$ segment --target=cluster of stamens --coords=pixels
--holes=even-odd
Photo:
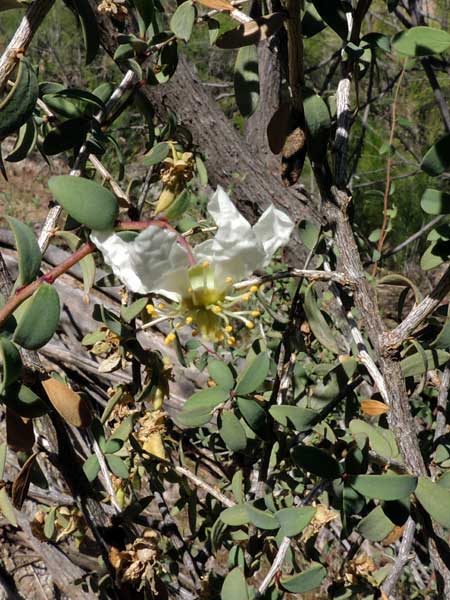
[[[250,303],[258,289],[256,285],[251,286],[243,293],[233,294],[233,281],[231,277],[227,277],[222,285],[216,286],[214,271],[207,260],[201,264],[197,264],[189,270],[190,285],[185,296],[178,302],[162,302],[147,305],[146,309],[152,320],[146,324],[145,328],[167,321],[171,323],[172,329],[165,339],[165,343],[169,345],[175,341],[176,337],[175,332],[189,326],[192,336],[201,336],[209,341],[226,344],[231,347],[236,344],[235,328],[240,321],[247,329],[252,329],[256,326],[254,320],[260,316],[260,311],[243,305]]]

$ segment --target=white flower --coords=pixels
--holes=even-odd
[[[160,305],[160,313],[150,306],[149,313],[174,320],[178,327],[181,321],[197,328],[204,337],[214,341],[228,340],[232,344],[230,318],[239,318],[247,323],[251,323],[244,314],[258,311],[239,311],[232,310],[248,293],[238,297],[226,295],[231,291],[231,284],[247,277],[256,270],[266,266],[279,248],[287,243],[294,226],[289,216],[272,206],[268,208],[253,227],[239,212],[223,189],[219,186],[208,204],[208,211],[217,225],[217,232],[214,238],[201,243],[192,249],[192,255],[179,243],[180,235],[156,225],[151,225],[130,242],[125,241],[117,233],[92,231],[91,239],[103,255],[105,262],[110,265],[114,273],[127,288],[139,294],[156,293],[172,301],[170,308]]]

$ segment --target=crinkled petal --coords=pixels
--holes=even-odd
[[[223,189],[219,186],[208,204],[208,210],[218,226],[217,232],[214,239],[204,242],[195,248],[195,254],[199,261],[208,260],[214,264],[218,286],[229,275],[236,281],[248,276],[257,269],[266,266],[270,261],[277,249],[287,243],[294,226],[289,216],[272,206],[265,211],[255,226],[251,227],[247,220],[241,215]]]
[[[219,186],[208,204],[208,211],[216,222],[218,229],[214,238],[198,245],[195,249],[195,255],[199,261],[208,260],[214,265],[218,284],[228,276],[238,280],[248,275],[263,264],[265,258],[264,247],[254,234],[251,226],[245,218],[238,211],[224,190]]]
[[[253,227],[253,232],[262,244],[264,248],[265,255],[264,266],[268,264],[275,253],[279,248],[287,244],[294,227],[294,223],[288,215],[272,206],[269,206],[258,221]]]
[[[131,242],[126,242],[113,232],[106,232],[92,231],[91,239],[103,255],[105,262],[112,267],[113,272],[128,289],[136,293],[145,294],[151,292],[160,293],[174,300],[179,300],[181,296],[186,295],[189,284],[187,271],[188,267],[188,260],[186,252],[177,242],[177,234],[153,225],[143,231]]]

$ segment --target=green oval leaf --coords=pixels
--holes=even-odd
[[[20,355],[16,347],[11,341],[4,337],[0,337],[0,362],[1,366],[0,385],[0,395],[4,393],[5,389],[17,380],[20,374],[22,366]]]
[[[58,295],[55,289],[50,284],[42,284],[31,297],[23,303],[22,308],[16,329],[13,336],[13,341],[25,348],[34,350],[40,348],[48,342],[56,331],[59,322],[60,314],[60,303]]]
[[[432,146],[428,150],[422,160],[420,168],[430,176],[439,176],[450,167],[450,133],[439,140]]]
[[[42,147],[45,154],[49,156],[55,155],[68,150],[79,147],[84,143],[89,125],[85,118],[76,117],[76,118],[69,119],[51,129],[44,139]]]
[[[229,367],[221,360],[214,359],[208,361],[207,369],[210,376],[215,382],[217,386],[225,390],[230,390],[234,385],[234,378],[232,373]]]
[[[394,529],[395,525],[386,515],[380,505],[375,508],[368,515],[361,520],[356,529],[361,535],[370,541],[375,542],[379,542],[386,538],[393,529]]]
[[[30,117],[36,104],[38,96],[38,83],[34,71],[26,59],[22,59],[19,64],[16,79],[13,86],[5,98],[0,103],[0,140],[19,129]]]
[[[335,354],[339,354],[339,350],[332,331],[325,318],[318,306],[316,295],[314,289],[314,283],[311,283],[308,287],[305,293],[304,308],[308,323],[314,335],[323,346]]]
[[[450,213],[450,194],[443,192],[439,190],[429,188],[425,190],[425,191],[421,199],[421,207],[424,212],[431,215],[448,214]]]
[[[322,565],[318,564],[309,569],[291,577],[281,579],[280,583],[282,588],[287,591],[293,593],[305,593],[320,586],[327,574],[327,570]]]
[[[340,0],[312,0],[312,3],[323,20],[344,40],[346,40],[348,35],[348,27],[345,13],[342,7],[342,4]]]
[[[86,460],[83,465],[83,470],[89,482],[91,482],[95,480],[100,470],[100,465],[96,455],[92,453]]]
[[[26,386],[18,383],[14,383],[7,388],[4,394],[0,399],[5,402],[6,405],[19,415],[26,418],[33,418],[40,417],[49,412],[49,407],[36,393]]]
[[[316,507],[305,506],[305,507],[281,509],[275,513],[275,519],[279,522],[280,526],[279,534],[284,537],[287,536],[295,536],[301,533],[307,526],[310,523],[316,512]]]
[[[196,15],[196,8],[190,0],[187,0],[178,6],[170,21],[170,28],[177,37],[187,42],[190,39],[195,21]]]
[[[37,140],[37,128],[33,118],[31,116],[24,125],[20,128],[16,143],[10,154],[4,159],[9,162],[18,162],[26,158],[33,149]]]
[[[234,85],[235,97],[238,108],[243,117],[248,118],[254,113],[258,105],[260,89],[259,88],[259,78],[257,48],[253,45],[240,48],[237,55],[234,70]]]
[[[299,445],[292,450],[292,458],[295,464],[299,467],[314,474],[327,479],[334,479],[340,477],[343,471],[342,467],[337,460],[322,450],[313,446]]]
[[[350,484],[357,492],[368,498],[374,498],[382,500],[395,500],[407,497],[416,489],[417,483],[417,477],[406,475],[359,475],[348,479]]]
[[[418,500],[423,507],[430,515],[433,519],[445,527],[450,528],[450,490],[449,490],[430,480],[429,478],[420,476],[419,479],[415,494]]]
[[[72,0],[80,22],[86,51],[86,64],[90,64],[95,57],[98,51],[100,42],[96,15],[91,6],[88,0]]]
[[[42,256],[36,237],[30,227],[23,223],[12,217],[7,217],[6,219],[14,235],[18,257],[19,276],[16,285],[20,287],[26,285],[31,282],[37,277],[40,267]]]
[[[249,598],[248,587],[243,573],[238,566],[228,573],[224,581],[221,592],[221,600],[248,600]]]
[[[280,525],[273,515],[266,511],[264,511],[255,507],[250,503],[246,503],[227,508],[221,513],[220,518],[225,524],[232,526],[240,526],[250,523],[261,529],[268,530],[278,529]]]
[[[265,438],[269,434],[267,423],[267,418],[266,411],[256,400],[239,397],[237,399],[237,405],[242,416],[250,428],[257,434]]]
[[[52,177],[49,181],[49,187],[52,193],[61,206],[76,220],[92,229],[99,230],[107,230],[112,228],[118,216],[119,206],[116,197],[107,189],[95,182],[85,178],[62,175]]]
[[[168,156],[170,148],[169,144],[166,142],[160,142],[155,145],[143,158],[142,163],[146,166],[152,166],[157,164],[161,162]]]
[[[15,515],[15,511],[12,503],[7,493],[6,487],[2,487],[0,490],[0,512],[6,519],[9,523],[15,527],[18,527]]]
[[[424,26],[419,26],[397,33],[393,38],[391,44],[396,51],[404,55],[413,57],[416,56],[424,56],[442,53],[450,47],[450,34],[445,31],[430,27]]]
[[[350,431],[357,441],[361,437],[369,439],[369,444],[373,451],[379,455],[386,458],[391,458],[398,455],[398,449],[395,444],[393,448],[388,436],[389,432],[378,426],[372,425],[364,421],[358,419],[354,419],[350,422],[349,427]]]
[[[275,420],[285,427],[290,427],[300,432],[308,431],[316,420],[319,412],[306,408],[289,405],[277,405],[270,408],[269,412]]]
[[[177,416],[177,421],[187,427],[197,427],[202,426],[211,420],[213,410],[228,399],[229,395],[225,390],[218,388],[212,388],[198,391],[186,401],[181,412]]]
[[[227,447],[227,448],[233,452],[239,452],[244,450],[247,444],[247,440],[244,429],[238,419],[232,411],[226,411],[222,413],[219,423],[219,433]]]
[[[268,354],[263,352],[257,355],[244,369],[240,374],[237,380],[237,384],[235,390],[236,394],[241,395],[246,395],[253,392],[262,385],[269,371],[270,361]]]
[[[129,475],[129,470],[125,462],[119,457],[115,455],[110,455],[106,454],[105,457],[107,464],[109,468],[113,474],[122,479],[127,479]]]
[[[432,370],[437,368],[446,363],[450,358],[450,354],[443,350],[436,350],[426,350],[423,357],[421,353],[417,352],[401,360],[401,367],[404,377],[417,376],[421,376],[427,370]],[[427,364],[423,361],[425,356]]]

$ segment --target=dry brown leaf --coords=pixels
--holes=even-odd
[[[233,49],[256,44],[274,34],[282,25],[285,18],[284,13],[276,12],[242,24],[238,27],[232,30],[226,32],[219,37],[216,42],[216,46],[223,49]]]
[[[382,544],[385,546],[392,544],[398,540],[402,535],[404,530],[404,526],[395,526],[389,534],[382,540]]]
[[[23,503],[26,498],[31,480],[31,474],[34,462],[37,456],[36,452],[29,457],[20,470],[12,486],[12,501],[14,506],[19,510],[21,510]]]
[[[369,416],[377,416],[385,414],[389,411],[389,406],[382,402],[377,400],[368,399],[366,400],[362,400],[360,404],[361,405],[361,409],[363,413]]]
[[[221,11],[226,11],[230,12],[236,9],[231,3],[226,0],[194,0],[198,3],[209,8]]]
[[[41,382],[51,403],[58,412],[67,422],[76,427],[87,427],[91,421],[91,414],[89,406],[83,398],[64,384],[58,380],[53,378],[49,378]]]
[[[300,178],[307,152],[306,138],[305,133],[299,125],[287,136],[283,147],[282,158],[281,175],[282,183],[287,187],[294,185]]]

